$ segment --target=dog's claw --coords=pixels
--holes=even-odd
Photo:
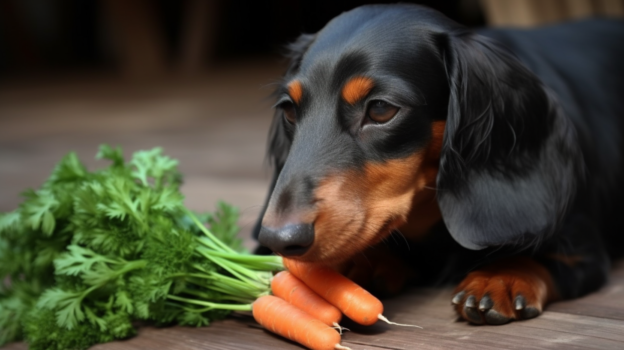
[[[464,304],[464,308],[463,309],[464,313],[470,322],[477,324],[482,324],[483,322],[480,311],[477,308],[477,303],[475,295],[470,295],[466,300]]]
[[[537,317],[540,313],[540,312],[537,308],[529,306],[522,310],[521,315],[523,319],[528,319]]]
[[[517,295],[514,302],[515,308],[515,310],[523,310],[526,306],[526,302],[525,298],[521,295]]]
[[[538,316],[541,312],[535,307],[531,306],[527,306],[527,302],[525,297],[521,295],[517,295],[514,299],[513,306],[516,311],[516,317],[511,317],[503,315],[496,308],[494,300],[486,293],[479,301],[474,294],[466,297],[467,291],[460,291],[453,296],[451,304],[460,306],[462,311],[463,317],[468,321],[474,324],[481,324],[500,325],[508,323],[513,319],[529,319]],[[463,301],[463,307],[461,306]]]
[[[493,309],[488,309],[484,314],[485,319],[488,324],[493,325],[500,325],[508,323],[510,320],[510,318],[504,316],[495,310]]]
[[[474,308],[464,307],[464,314],[468,321],[475,324],[483,324],[483,320],[481,316],[481,314],[478,310]]]
[[[518,311],[519,316],[523,319],[528,319],[533,318],[539,315],[540,311],[536,308],[532,306],[527,307],[526,303],[526,299],[521,295],[517,295],[514,301],[514,305],[517,312]]]
[[[487,295],[484,295],[480,301],[479,304],[479,310],[484,311],[491,309],[494,305],[494,303],[492,299]]]
[[[452,301],[451,301],[453,305],[459,305],[461,302],[465,294],[465,291],[462,291],[458,293],[452,298]]]
[[[465,303],[465,307],[470,308],[476,308],[477,306],[476,298],[474,295],[470,295],[466,300]]]

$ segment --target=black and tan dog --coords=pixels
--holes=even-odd
[[[410,5],[360,7],[337,17],[317,34],[301,36],[291,47],[292,63],[277,94],[276,112],[270,135],[269,154],[276,170],[263,216],[255,231],[262,245],[281,255],[335,265],[354,280],[380,292],[394,292],[411,281],[443,282],[462,277],[452,301],[460,316],[473,323],[499,324],[537,316],[548,302],[563,298],[574,298],[599,288],[607,280],[610,257],[624,246],[624,21],[591,20],[532,30],[496,30],[470,31],[431,9]]]

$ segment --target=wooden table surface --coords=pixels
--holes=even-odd
[[[265,99],[271,91],[270,84],[279,78],[282,67],[265,61],[226,65],[190,81],[171,79],[142,83],[130,83],[102,76],[13,83],[0,86],[0,211],[13,210],[19,202],[19,192],[28,187],[37,187],[49,174],[54,164],[68,151],[75,150],[90,168],[98,167],[94,157],[100,142],[123,146],[127,154],[135,150],[162,146],[167,154],[180,160],[180,168],[185,176],[184,192],[187,206],[197,210],[211,210],[218,199],[223,199],[240,207],[242,231],[247,247],[254,247],[248,235],[263,202],[270,172],[263,166],[266,137],[271,118],[270,101]],[[450,305],[450,289],[414,289],[384,301],[386,316],[396,322],[420,325],[423,329],[381,325],[362,327],[347,323],[352,330],[343,335],[343,346],[359,349],[624,349],[624,261],[615,262],[609,284],[598,292],[581,299],[551,304],[543,315],[535,319],[501,326],[474,326],[456,320]],[[128,340],[93,346],[94,350],[169,349],[176,350],[225,349],[301,349],[297,345],[264,331],[247,315],[240,314],[203,328],[172,327],[166,328],[142,327],[137,336]],[[24,343],[7,344],[3,349],[27,349]]]

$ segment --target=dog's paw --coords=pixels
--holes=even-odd
[[[550,274],[543,266],[528,258],[516,258],[487,266],[471,273],[457,286],[452,302],[458,315],[464,319],[474,324],[485,324],[498,325],[507,323],[513,320],[520,320],[533,318],[541,314],[546,304],[554,299],[555,292]]]

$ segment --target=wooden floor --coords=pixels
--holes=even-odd
[[[138,84],[131,84],[104,77],[92,78],[78,77],[63,81],[31,82],[0,86],[0,211],[13,210],[19,202],[19,193],[25,188],[39,186],[59,159],[68,151],[75,150],[89,167],[98,167],[94,157],[100,142],[121,145],[128,152],[158,146],[164,147],[166,153],[178,159],[186,180],[183,190],[188,207],[198,210],[210,210],[219,198],[240,206],[242,213],[241,224],[248,248],[255,244],[248,237],[265,195],[269,173],[263,166],[266,136],[271,118],[270,101],[263,100],[271,92],[270,84],[278,79],[282,67],[264,62],[228,65],[191,81],[169,80]],[[578,300],[553,304],[537,319],[500,326],[472,326],[456,320],[450,306],[450,289],[413,289],[396,298],[384,301],[387,316],[396,322],[421,325],[424,329],[379,325],[364,327],[344,324],[353,330],[344,334],[343,345],[358,349],[624,349],[624,261],[614,265],[610,284],[597,293]],[[135,338],[93,347],[98,350],[163,349],[181,350],[218,349],[297,349],[301,347],[264,331],[247,315],[237,315],[204,328],[142,328]],[[4,349],[26,349],[26,344],[9,344]]]

